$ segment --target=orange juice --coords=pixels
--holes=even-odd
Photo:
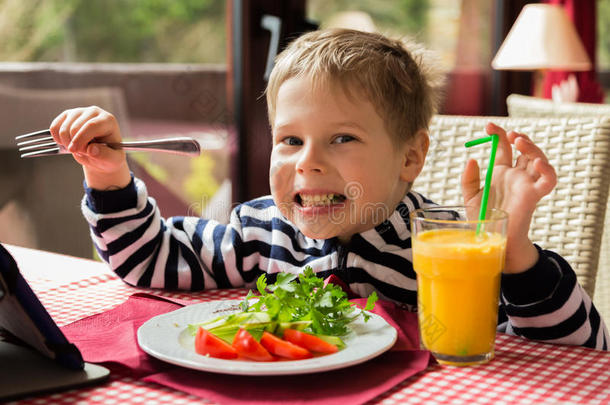
[[[481,232],[477,237],[476,230],[448,228],[423,231],[413,237],[413,262],[418,284],[418,313],[422,343],[441,363],[461,365],[484,363],[492,358],[496,331],[501,270],[504,266],[506,238],[501,234]]]

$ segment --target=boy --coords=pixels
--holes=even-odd
[[[423,167],[429,143],[427,128],[436,106],[436,75],[423,64],[419,50],[408,51],[401,43],[379,35],[347,30],[315,31],[295,40],[278,58],[266,90],[273,144],[270,175],[271,194],[235,207],[228,226],[198,218],[161,218],[153,199],[148,199],[144,183],[131,177],[123,152],[90,141],[111,142],[121,141],[120,131],[113,116],[95,107],[67,110],[54,120],[50,129],[56,141],[66,146],[83,166],[87,188],[82,208],[101,256],[128,284],[175,289],[195,289],[252,286],[262,272],[273,282],[278,271],[295,272],[309,264],[320,277],[336,274],[358,295],[365,296],[375,290],[383,297],[416,309],[416,277],[411,264],[409,211],[434,204],[409,188]],[[544,154],[525,136],[488,124],[486,131],[501,136],[494,173],[494,189],[506,191],[498,206],[509,213],[506,260],[502,283],[500,330],[538,340],[607,349],[608,332],[586,293],[581,289],[570,266],[557,254],[537,248],[528,238],[529,223],[537,202],[555,187],[556,177]],[[465,203],[478,205],[481,196],[477,162],[469,161],[461,178]],[[522,154],[513,166],[511,144]]]

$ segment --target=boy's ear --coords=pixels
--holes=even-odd
[[[428,131],[424,129],[420,129],[416,134],[413,139],[405,143],[403,151],[404,153],[404,161],[400,177],[404,182],[412,183],[420,173],[424,165],[429,146],[429,140]]]

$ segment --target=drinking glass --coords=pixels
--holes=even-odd
[[[414,269],[417,275],[418,297],[418,314],[422,346],[430,351],[441,364],[462,365],[482,364],[493,359],[499,301],[500,279],[505,262],[507,215],[503,210],[491,209],[482,222],[477,219],[478,211],[476,207],[453,206],[421,209],[411,212],[412,248]]]

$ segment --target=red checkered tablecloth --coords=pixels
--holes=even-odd
[[[496,344],[496,359],[485,365],[471,367],[431,366],[426,371],[406,380],[372,402],[389,405],[408,403],[501,404],[524,403],[567,403],[610,404],[610,353],[575,347],[543,344],[499,333]],[[146,292],[198,302],[222,299],[234,299],[244,297],[246,289],[214,290],[196,293],[182,293],[136,289],[125,284],[100,263],[21,248],[9,247],[18,261],[22,272],[56,322],[61,325],[107,310],[123,302],[134,292]],[[174,404],[206,403],[202,399],[157,385],[139,381],[124,375],[113,374],[109,383],[94,387],[67,391],[42,397],[30,398],[17,402],[23,404],[121,404],[125,403]],[[60,266],[60,274],[47,274],[41,267],[48,268],[50,263]]]

